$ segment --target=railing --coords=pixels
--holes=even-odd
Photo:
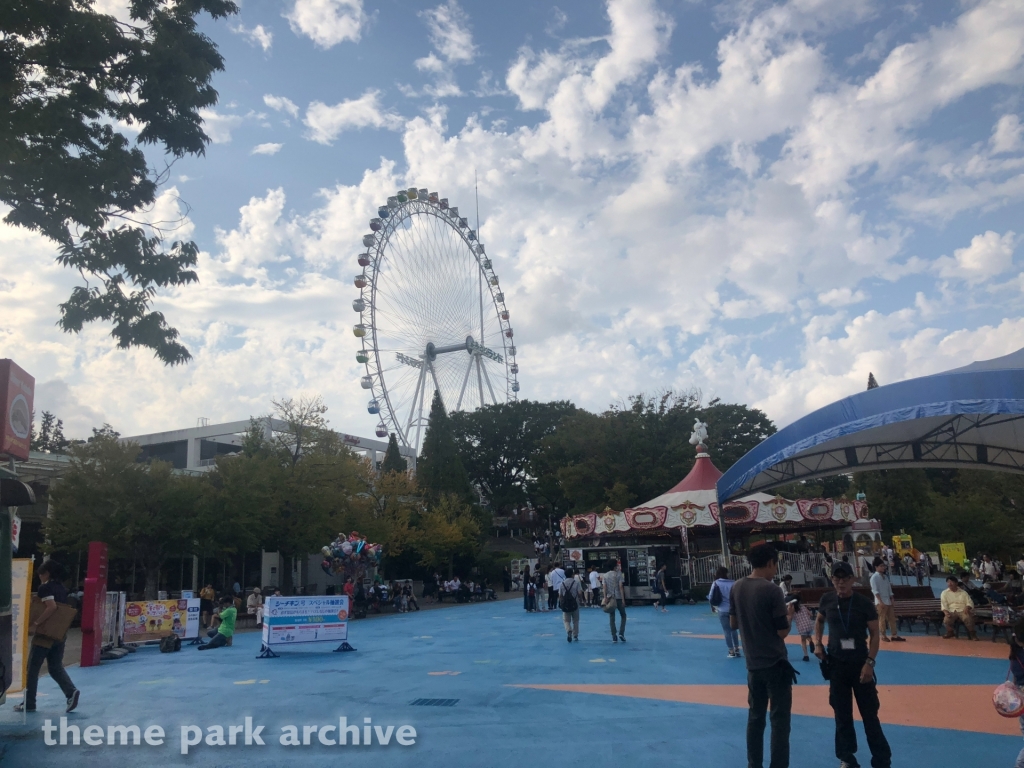
[[[103,633],[101,647],[104,650],[118,646],[122,635],[123,627],[125,596],[124,592],[107,591],[105,595]]]

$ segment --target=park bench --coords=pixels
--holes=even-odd
[[[905,622],[911,630],[915,622],[920,621],[924,624],[927,635],[932,625],[936,627],[936,633],[939,634],[943,623],[943,617],[940,599],[933,596],[927,598],[909,599],[902,599],[897,597],[894,601],[894,612],[897,619],[898,628],[903,628]],[[930,588],[924,588],[931,592]]]
[[[815,612],[822,596],[827,593],[835,590],[831,588],[806,588],[794,590],[794,594],[798,596],[802,605],[806,606],[810,610]],[[870,589],[859,587],[854,587],[854,591],[873,599]]]

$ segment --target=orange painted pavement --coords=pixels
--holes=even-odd
[[[1020,731],[1017,718],[1002,718],[995,713],[992,703],[993,685],[916,685],[884,686],[878,688],[881,705],[880,720],[886,724],[972,732],[997,735],[1020,736]],[[521,684],[513,687],[649,699],[747,709],[747,687],[743,685],[546,684]],[[795,685],[793,689],[793,715],[832,718],[833,714],[828,702],[828,687],[823,685]]]
[[[951,656],[969,658],[999,659],[1004,660],[1008,658],[1008,647],[1005,643],[993,642],[989,639],[974,641],[959,639],[945,640],[938,636],[930,635],[910,635],[905,643],[880,643],[880,652],[896,652]],[[694,634],[672,633],[672,637],[704,639],[716,639],[724,641],[724,634]],[[800,636],[789,635],[785,640],[788,645],[800,645]]]

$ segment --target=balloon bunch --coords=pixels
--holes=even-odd
[[[336,575],[343,574],[356,580],[362,577],[368,566],[379,564],[382,552],[381,545],[368,543],[365,537],[360,535],[357,531],[352,531],[347,537],[342,533],[328,546],[322,548],[324,559],[321,564],[322,569],[329,575]]]

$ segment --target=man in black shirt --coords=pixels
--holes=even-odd
[[[869,598],[853,592],[854,572],[846,561],[833,565],[832,580],[836,591],[827,593],[820,599],[815,627],[815,654],[822,662],[830,683],[830,704],[834,711],[836,727],[835,740],[835,754],[841,761],[841,768],[855,768],[859,766],[856,757],[857,746],[852,704],[855,697],[863,723],[872,758],[872,768],[891,768],[891,751],[878,719],[879,705],[874,669],[879,646],[879,624],[876,608]],[[827,651],[822,642],[826,620],[829,626],[829,641]]]
[[[32,712],[36,710],[36,698],[39,675],[44,661],[47,663],[49,675],[60,687],[67,699],[67,713],[77,708],[80,693],[75,687],[63,666],[65,643],[63,639],[47,648],[37,644],[34,638],[29,659],[25,699],[22,703],[15,706],[14,710],[20,712]],[[41,582],[36,594],[44,604],[44,611],[38,620],[29,627],[29,632],[34,635],[37,628],[56,610],[56,603],[66,604],[68,600],[67,589],[56,579],[59,575],[59,566],[51,560],[41,565],[38,572]]]

